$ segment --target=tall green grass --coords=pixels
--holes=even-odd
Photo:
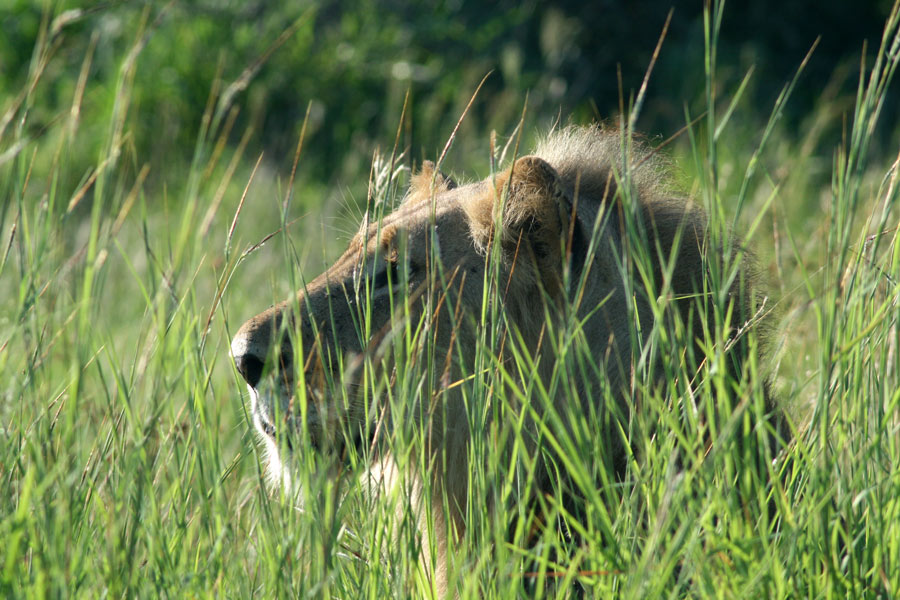
[[[276,182],[263,164],[229,144],[232,95],[213,89],[189,169],[153,174],[129,144],[130,91],[146,31],[137,32],[132,50],[123,60],[105,132],[84,131],[79,120],[92,55],[87,55],[71,100],[45,130],[32,130],[29,110],[52,72],[55,24],[47,20],[23,90],[0,100],[0,372],[0,595],[9,596],[421,597],[431,592],[413,507],[404,493],[372,495],[363,473],[372,448],[351,454],[341,467],[303,448],[293,454],[298,497],[268,491],[227,347],[240,322],[309,281],[319,262],[339,249],[313,250],[326,235],[294,220],[306,212],[308,198],[292,178]],[[752,400],[719,420],[722,429],[707,432],[686,404],[707,412],[717,386],[727,385],[715,354],[736,324],[721,313],[712,316],[707,374],[691,397],[675,363],[664,385],[615,421],[605,412],[568,416],[575,425],[571,436],[560,436],[551,416],[535,431],[582,500],[574,514],[559,492],[536,503],[548,527],[532,527],[534,506],[517,501],[533,483],[534,457],[525,452],[530,430],[522,425],[585,370],[598,369],[597,357],[571,322],[547,333],[564,357],[550,382],[534,380],[532,348],[522,346],[496,310],[503,284],[488,270],[483,337],[471,352],[473,369],[460,383],[472,432],[467,528],[454,547],[450,583],[461,597],[746,597],[895,597],[900,594],[900,390],[896,157],[873,157],[870,145],[900,54],[896,5],[873,64],[864,64],[844,143],[834,151],[830,189],[817,189],[791,167],[807,159],[802,143],[777,126],[784,96],[772,109],[771,127],[752,139],[734,139],[743,90],[717,89],[716,48],[722,5],[710,7],[706,30],[707,112],[676,143],[696,201],[703,203],[722,247],[736,245],[731,231],[741,231],[759,254],[772,288],[770,360],[753,364],[738,396]],[[425,390],[440,389],[444,357],[430,354],[425,324],[412,321],[393,338],[389,350],[395,373],[370,359],[366,395],[376,418],[386,406],[394,424],[378,450],[390,449],[401,465],[418,470],[427,435],[406,414]],[[760,470],[748,469],[736,436],[758,405],[760,380],[768,373],[793,424],[794,440]],[[375,221],[404,195],[406,174],[396,152],[374,163],[367,208]],[[606,459],[610,435],[621,435],[639,449],[619,478]],[[508,151],[485,140],[485,163],[495,173],[526,145],[512,125]],[[671,351],[679,342],[657,329],[635,354]],[[783,208],[798,196],[826,198],[817,213],[797,214]],[[712,264],[711,293],[722,293],[734,262]],[[619,258],[641,286],[640,232],[633,229],[635,256]],[[71,156],[102,147],[88,173],[73,172]],[[621,127],[632,128],[642,101],[638,95]],[[358,323],[361,337],[374,334],[364,306]],[[515,358],[510,364],[497,360],[501,341]],[[785,176],[768,167],[778,147],[781,160]]]

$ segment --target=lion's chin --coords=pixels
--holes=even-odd
[[[300,420],[300,400],[287,392],[293,388],[288,382],[280,386],[266,383],[256,387],[248,386],[250,397],[250,409],[252,424],[264,450],[264,457],[268,483],[275,488],[281,486],[287,491],[291,490],[291,457],[298,443],[316,452],[323,452],[327,450],[338,455],[343,455],[343,445],[329,440],[325,434],[330,425],[334,430],[339,430],[339,424],[328,421],[323,422],[317,406],[324,404],[324,392],[320,390],[307,390],[306,428],[302,427]],[[306,429],[303,443],[298,440],[302,429]]]
[[[287,430],[279,432],[274,423],[274,407],[279,398],[271,391],[258,389],[248,385],[251,403],[250,410],[252,423],[263,448],[263,455],[267,482],[272,490],[280,488],[287,494],[291,494],[293,489],[291,471],[288,467],[288,460],[291,450],[289,438]]]

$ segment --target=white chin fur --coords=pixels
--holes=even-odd
[[[248,385],[251,401],[251,417],[255,429],[264,449],[266,469],[268,482],[272,488],[283,487],[285,493],[289,495],[292,491],[292,483],[290,471],[282,458],[282,452],[275,440],[267,431],[262,420],[264,413],[271,416],[274,399],[271,391],[262,392]]]

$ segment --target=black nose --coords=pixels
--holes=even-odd
[[[264,363],[257,357],[251,354],[245,354],[234,357],[237,369],[245,380],[251,387],[255,388],[261,379]]]

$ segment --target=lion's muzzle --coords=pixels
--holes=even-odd
[[[264,374],[267,361],[272,357],[276,339],[282,338],[278,354],[280,360],[283,364],[290,365],[291,348],[289,340],[281,332],[285,311],[282,304],[271,308],[243,324],[232,340],[231,351],[237,369],[243,378],[251,388],[257,388]]]

